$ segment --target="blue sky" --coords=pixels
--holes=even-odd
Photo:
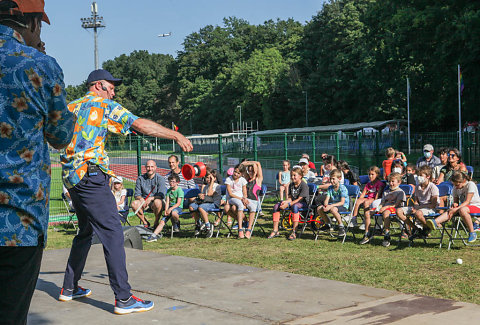
[[[176,53],[181,50],[184,37],[207,25],[223,25],[223,18],[233,16],[247,20],[251,24],[258,25],[269,19],[286,19],[291,18],[302,23],[310,20],[321,8],[323,0],[133,0],[97,0],[99,15],[104,17],[106,27],[98,33],[99,65],[122,54],[129,54],[136,50],[146,50],[152,53],[172,54],[176,58]],[[76,85],[81,83],[94,68],[94,45],[93,30],[88,31],[82,28],[80,18],[91,16],[90,6],[93,0],[46,0],[45,10],[49,17],[51,25],[43,24],[42,39],[46,44],[47,53],[55,58],[63,69],[66,85]],[[160,38],[156,35],[169,32],[173,34],[168,37]]]

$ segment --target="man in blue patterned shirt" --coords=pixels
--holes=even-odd
[[[39,273],[40,265],[47,234],[50,185],[50,161],[48,144],[57,149],[65,148],[72,138],[74,127],[74,115],[67,109],[62,71],[55,60],[45,54],[44,44],[40,38],[42,20],[49,23],[48,18],[44,12],[44,0],[19,0],[9,1],[1,0],[0,5],[0,59],[1,63],[0,76],[0,283],[2,283],[2,293],[0,297],[0,318],[8,324],[25,324],[30,303]]]

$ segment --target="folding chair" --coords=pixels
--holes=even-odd
[[[71,207],[69,201],[66,196],[65,193],[62,193],[62,199],[66,210],[68,214],[69,215],[67,215],[69,219],[65,227],[66,228],[68,228],[68,225],[71,223],[75,231],[76,229],[77,231],[77,227],[75,223],[74,218],[76,219],[76,214],[75,210],[72,205]]]
[[[405,223],[401,220],[398,217],[396,213],[394,213],[389,216],[391,220],[391,221],[395,221],[401,226],[397,229],[399,230],[398,237],[399,237],[398,244],[400,244],[402,237],[402,233],[405,229]],[[414,191],[414,189],[411,185],[407,184],[400,184],[399,186],[404,192],[407,198],[406,201],[407,205],[412,200],[412,195]],[[379,222],[379,218],[383,218],[383,214],[377,213],[373,215],[375,220],[375,229],[377,228],[376,226]],[[391,222],[390,233],[392,233],[392,230],[396,229]],[[375,230],[372,235],[372,238],[375,234]],[[389,236],[393,237],[392,235]],[[387,189],[386,187],[385,190]]]
[[[197,188],[194,188],[182,189],[184,193],[184,202],[187,201],[187,203],[189,199],[197,197],[198,195],[201,191]],[[190,215],[190,211],[184,208],[179,214],[179,217],[186,215]],[[174,226],[172,222],[171,223],[170,234],[170,238],[173,238],[174,230],[173,232]],[[185,202],[184,205],[185,207]]]
[[[314,183],[307,183],[309,190],[309,194],[310,198],[306,209],[299,209],[300,217],[299,224],[303,225],[298,237],[300,238],[306,228],[307,224],[311,226],[315,222],[314,207],[314,201],[317,191],[317,185]],[[282,217],[280,223],[284,229],[288,230],[292,229],[293,225],[292,214],[290,209],[283,210]]]
[[[126,195],[123,209],[118,211],[120,220],[123,225],[127,224],[127,225],[131,226],[131,225],[128,220],[128,216],[130,207],[131,200],[133,196],[134,192],[134,190],[132,189],[126,189],[127,192]]]
[[[360,184],[364,185],[368,183],[369,181],[370,180],[368,175],[360,175],[359,178]]]
[[[343,236],[342,245],[345,241],[349,228],[351,228],[352,235],[354,240],[356,239],[353,227],[350,226],[350,222],[352,218],[355,206],[357,202],[359,195],[361,194],[360,187],[356,185],[345,185],[348,191],[348,195],[350,199],[349,208],[346,212],[339,212],[343,223],[345,228],[345,235]],[[315,238],[316,242],[320,234],[319,229],[314,232]],[[330,233],[332,237],[333,235]]]
[[[265,196],[267,192],[267,186],[264,184],[263,183],[259,194],[258,195],[258,208],[255,214],[254,221],[251,229],[253,234],[254,229],[258,219],[260,212],[262,212],[262,206]],[[266,233],[262,225],[260,224],[258,225],[262,231],[265,236],[266,234]],[[247,211],[249,210],[244,210]]]
[[[452,235],[450,238],[448,249],[454,244],[454,240],[461,240],[464,246],[468,246],[475,247],[480,246],[480,243],[474,244],[468,243],[469,231],[463,222],[462,218],[457,213],[452,219]],[[480,217],[480,213],[470,213],[473,223],[473,217]],[[477,190],[480,191],[480,184],[477,184]]]
[[[472,180],[474,173],[474,167],[472,166],[466,166],[468,173],[469,176]]]
[[[437,212],[436,213],[424,216],[426,220],[430,219],[434,219],[439,216],[446,210],[450,208],[451,204],[451,197],[453,188],[453,184],[449,183],[444,182],[444,183],[437,185],[439,192],[439,197],[447,197],[447,207],[437,207]],[[442,228],[439,237],[434,237],[422,238],[425,244],[427,243],[427,240],[439,239],[439,248],[443,247],[442,246],[443,240],[445,233],[449,238],[449,244],[452,237],[450,231],[445,227],[446,222],[442,224]],[[415,224],[416,220],[415,216],[413,216],[413,223]],[[409,247],[414,242],[410,240],[409,243]]]

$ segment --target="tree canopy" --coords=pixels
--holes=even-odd
[[[241,111],[243,121],[258,123],[262,129],[297,127],[305,126],[305,112],[308,100],[308,126],[358,122],[407,117],[406,106],[406,78],[410,79],[412,124],[416,130],[453,129],[458,125],[457,112],[457,64],[461,65],[465,86],[462,96],[463,119],[471,121],[480,119],[480,113],[476,106],[480,99],[480,45],[480,2],[463,0],[428,1],[424,0],[330,0],[305,25],[293,20],[269,20],[260,25],[253,25],[242,19],[231,17],[225,18],[222,26],[208,25],[187,36],[176,58],[166,55],[137,51],[104,62],[103,67],[125,82],[117,88],[116,100],[137,115],[155,120],[165,125],[174,122],[185,133],[189,133],[191,124],[193,133],[210,133],[227,132],[238,119]],[[85,93],[85,84],[67,87],[68,98],[72,100]]]

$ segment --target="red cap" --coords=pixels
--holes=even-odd
[[[43,15],[42,20],[49,24],[50,24],[50,22],[48,17],[44,11],[44,0],[10,0],[16,3],[18,7],[18,11],[22,13],[42,13]],[[11,12],[14,12],[15,8],[14,10],[11,10]]]

